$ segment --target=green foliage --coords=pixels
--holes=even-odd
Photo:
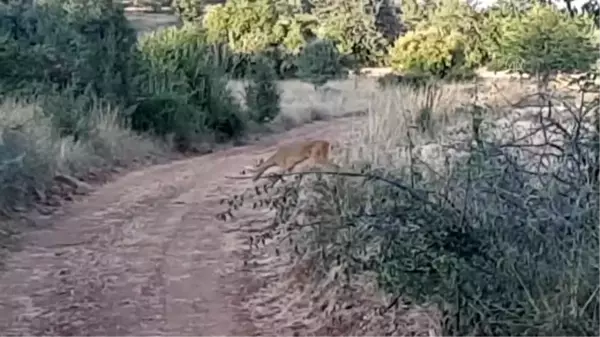
[[[296,63],[298,68],[297,75],[302,80],[312,83],[316,88],[324,84],[328,81],[334,79],[339,78],[344,76],[344,71],[341,62],[341,57],[337,49],[331,41],[325,40],[317,40],[308,44],[299,55]]]
[[[205,44],[203,34],[199,34],[192,26],[174,27],[147,35],[139,42],[144,68],[144,87],[137,105],[131,116],[132,128],[141,131],[152,131],[162,135],[174,133],[184,144],[203,132],[210,131],[226,137],[235,137],[244,131],[244,124],[240,114],[240,107],[227,87],[225,69],[228,64],[214,51],[220,48]]]
[[[262,57],[256,57],[250,68],[250,72],[249,76],[250,82],[245,88],[245,94],[246,104],[248,108],[250,118],[258,123],[264,123],[272,120],[280,113],[280,92],[276,82],[277,76],[273,68],[268,62],[268,58]]]
[[[434,0],[416,1],[418,0],[408,0],[403,2],[402,7],[402,19],[404,23],[408,26],[409,30],[414,30],[418,26],[424,22],[429,22],[435,11],[438,7],[438,3]]]
[[[202,20],[202,26],[206,29],[207,41],[211,43],[227,43],[229,38],[228,29],[229,23],[231,19],[230,14],[231,10],[227,7],[221,4],[214,5],[208,8]]]
[[[273,0],[232,0],[223,5],[216,5],[211,8],[206,15],[203,21],[203,25],[207,32],[208,41],[212,43],[227,43],[234,51],[248,53],[261,51],[274,44],[278,44],[285,37],[283,32],[278,25],[279,14]]]
[[[211,6],[203,20],[208,42],[225,45],[233,51],[239,60],[239,64],[229,72],[234,78],[246,77],[246,66],[255,54],[260,53],[271,58],[274,69],[280,78],[287,78],[295,72],[294,57],[305,44],[307,37],[317,24],[313,16],[296,13],[292,7],[283,2],[268,0],[237,0],[229,1],[224,5],[217,5]]]
[[[499,29],[499,40],[494,44],[490,44],[493,69],[507,69],[534,74],[546,74],[556,71],[587,71],[597,59],[598,44],[592,42],[593,23],[588,17],[582,16],[571,17],[567,14],[552,7],[538,4],[519,16],[508,16],[500,20]]]
[[[205,130],[202,126],[202,114],[198,112],[191,102],[189,97],[181,94],[174,90],[170,91],[166,88],[157,87],[146,98],[142,97],[136,105],[130,115],[132,129],[141,132],[148,132],[157,136],[164,136],[173,134],[175,143],[181,150],[185,150],[192,143],[196,136]]]
[[[409,1],[406,5],[405,19],[407,24],[414,29],[397,40],[394,46],[390,51],[390,64],[397,70],[425,73],[438,77],[472,77],[472,70],[486,62],[488,57],[484,42],[486,38],[483,31],[483,16],[467,3],[455,0],[443,0],[439,1],[414,2]]]
[[[337,1],[320,1],[315,3],[315,7],[313,11],[319,20],[319,26],[316,33],[317,36],[322,39],[333,41],[342,55],[352,55],[353,61],[363,66],[379,66],[383,64],[386,49],[388,42],[377,29],[373,15],[364,12],[363,6],[360,2],[352,1],[339,2]]]
[[[158,32],[154,32],[146,35],[140,38],[139,44],[144,51],[154,53],[153,58],[165,58],[169,56],[168,53],[178,46],[189,44],[193,45],[200,44],[207,44],[207,38],[204,30],[196,24],[192,23],[184,23],[182,27],[167,27]],[[148,44],[152,44],[152,48],[147,47]]]
[[[290,54],[298,54],[302,48],[307,44],[307,37],[311,36],[317,28],[318,24],[317,18],[312,15],[298,13],[291,16],[280,17],[278,24],[284,32],[285,37],[283,39],[281,43]]]
[[[136,35],[124,15],[122,8],[110,0],[95,1],[87,0],[73,0],[65,1],[47,0],[30,7],[11,4],[0,7],[0,36],[3,46],[0,50],[0,67],[2,74],[0,81],[0,89],[3,93],[28,91],[35,90],[47,90],[54,85],[60,88],[72,87],[77,95],[89,90],[110,100],[122,101],[129,99],[130,88],[135,85],[136,60],[135,49]]]
[[[203,10],[204,0],[172,0],[171,6],[172,6],[175,13],[183,22],[192,22],[201,20]]]
[[[448,35],[438,28],[431,27],[424,30],[410,32],[398,39],[396,43],[390,51],[390,61],[392,68],[401,72],[415,73],[420,74],[428,74],[435,77],[442,78],[454,77],[468,74],[477,65],[467,61],[465,46],[466,41],[465,36],[458,32],[452,32]]]

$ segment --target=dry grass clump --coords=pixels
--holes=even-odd
[[[77,179],[90,178],[89,174],[98,173],[105,169],[128,166],[136,162],[165,153],[166,148],[147,138],[134,134],[120,124],[117,117],[118,111],[108,106],[95,105],[89,112],[90,119],[86,122],[87,134],[75,140],[73,136],[61,137],[52,119],[43,112],[48,103],[35,100],[5,98],[0,106],[0,213],[5,220],[0,220],[0,238],[5,238],[16,233],[6,228],[14,228],[7,219],[16,213],[24,211],[34,203],[55,206],[61,202],[56,198],[65,197],[62,185],[66,184],[75,189],[87,185]]]
[[[347,149],[337,156],[345,166],[342,173],[298,174],[305,177],[231,201],[232,211],[251,200],[262,199],[255,206],[269,205],[274,215],[272,223],[254,237],[253,243],[263,243],[278,253],[280,263],[287,265],[289,282],[270,284],[264,292],[286,297],[288,304],[285,311],[298,319],[292,329],[318,334],[468,335],[537,335],[546,334],[585,335],[594,333],[600,326],[598,244],[597,222],[600,191],[598,187],[599,119],[600,101],[584,98],[574,103],[543,94],[535,99],[547,103],[535,109],[519,109],[514,107],[488,104],[475,92],[453,85],[415,90],[404,88],[385,91],[371,101],[364,127],[355,129]]]

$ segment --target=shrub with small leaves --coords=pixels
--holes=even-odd
[[[151,130],[160,134],[175,133],[176,137],[186,140],[204,131],[210,131],[226,138],[238,136],[244,129],[244,123],[241,114],[241,108],[228,89],[223,60],[214,53],[212,46],[206,44],[202,35],[194,31],[190,24],[180,28],[173,27],[144,36],[139,44],[144,68],[144,80],[137,106],[130,118],[133,128],[140,131]]]
[[[0,6],[0,41],[5,49],[0,50],[0,90],[4,93],[27,90],[27,82],[39,84],[39,87],[47,91],[56,86],[60,89],[69,88],[79,94],[88,89],[109,100],[124,101],[130,99],[131,88],[135,85],[136,64],[137,58],[135,47],[136,41],[136,33],[129,23],[121,6],[111,0],[92,1],[88,0],[70,0],[66,1],[48,0],[31,6],[13,3]]]
[[[323,85],[330,80],[344,77],[346,75],[342,66],[340,53],[332,42],[327,40],[315,40],[307,45],[300,53],[297,59],[297,76],[301,79],[314,85],[315,89]]]
[[[214,5],[208,10],[203,20],[203,25],[205,28],[210,42],[215,43],[226,43],[236,52],[243,52],[250,53],[259,52],[264,50],[271,45],[280,43],[284,37],[285,31],[277,24],[279,19],[279,13],[275,2],[271,0],[230,0],[223,4]]]
[[[500,36],[497,43],[490,43],[491,54],[493,54],[491,68],[496,69],[506,69],[544,76],[556,71],[572,72],[589,71],[597,59],[598,44],[593,35],[593,22],[589,17],[583,16],[572,17],[567,13],[559,11],[551,6],[537,4],[520,16],[511,16],[500,19]]]
[[[250,118],[257,123],[264,123],[272,120],[280,113],[280,91],[276,83],[277,75],[273,68],[265,57],[260,56],[255,58],[250,67],[249,72],[250,83],[245,88],[245,98]]]
[[[477,65],[468,61],[465,47],[466,39],[462,33],[458,32],[450,32],[450,34],[444,34],[444,32],[436,27],[431,27],[410,32],[398,39],[393,47],[389,52],[391,65],[395,70],[406,73],[409,72],[427,74],[440,78],[448,78],[465,77],[473,73],[473,68]]]

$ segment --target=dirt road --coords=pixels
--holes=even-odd
[[[218,204],[221,198],[242,191],[250,185],[251,181],[226,179],[224,175],[237,175],[243,166],[252,164],[255,158],[269,154],[278,142],[305,138],[332,137],[340,132],[340,127],[349,121],[330,123],[315,123],[266,140],[257,145],[234,148],[205,156],[152,167],[128,174],[99,188],[81,201],[73,203],[49,219],[52,224],[47,230],[38,230],[27,235],[25,248],[8,258],[6,272],[0,273],[0,335],[253,335],[267,333],[256,329],[249,313],[242,304],[241,290],[260,286],[260,278],[250,270],[243,271],[242,253],[247,246],[245,233],[236,230],[248,217],[225,223],[215,220],[214,215],[223,207]],[[252,211],[247,216],[258,216],[260,212]]]

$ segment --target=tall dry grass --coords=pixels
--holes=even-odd
[[[327,120],[333,118],[356,114],[364,114],[367,110],[373,95],[377,91],[376,80],[370,79],[361,82],[359,86],[352,80],[331,81],[317,91],[311,84],[296,80],[287,80],[278,82],[281,93],[281,113],[275,119],[270,127],[275,131],[287,130],[317,120]],[[240,102],[244,102],[244,81],[232,81],[228,84],[235,96]]]
[[[164,155],[167,148],[162,144],[148,138],[135,134],[122,125],[118,117],[119,111],[109,106],[95,106],[90,113],[91,118],[88,125],[89,134],[75,141],[73,137],[61,137],[52,121],[51,117],[44,114],[42,102],[34,99],[5,98],[0,106],[0,206],[0,212],[4,219],[0,221],[0,238],[15,234],[14,230],[3,232],[1,228],[15,225],[7,220],[16,212],[24,212],[35,202],[44,202],[51,198],[52,188],[56,182],[54,178],[59,174],[80,178],[86,177],[88,173],[101,171],[120,166],[125,167],[139,161]]]

